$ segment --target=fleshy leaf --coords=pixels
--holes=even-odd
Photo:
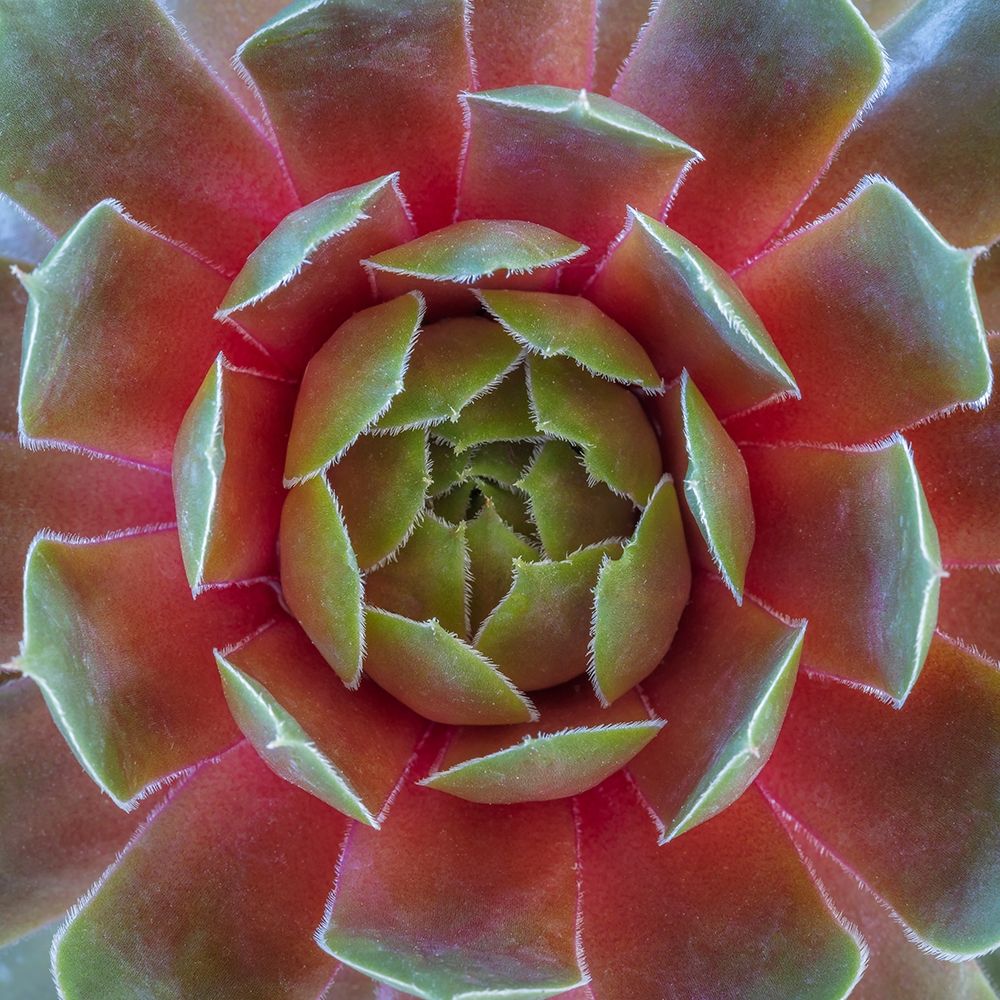
[[[490,660],[435,621],[419,622],[388,612],[370,608],[366,612],[366,652],[365,669],[377,683],[405,705],[432,721],[456,725],[513,724],[532,720],[536,716],[532,704]]]
[[[507,995],[530,1000],[551,997],[584,981],[576,951],[575,829],[569,804],[558,801],[501,807],[472,803],[410,784],[402,789],[381,832],[356,826],[345,846],[328,914],[317,938],[332,955],[370,976],[428,1000],[442,1000]]]
[[[276,568],[275,548],[284,493],[282,489],[282,464],[294,400],[294,385],[251,371],[233,368],[221,354],[209,371],[183,421],[174,447],[173,480],[181,549],[189,584],[196,592],[207,585],[274,575]]]
[[[356,311],[373,303],[372,289],[365,270],[359,263],[362,258],[413,238],[414,229],[393,174],[325,196],[288,215],[251,254],[223,298],[216,316],[237,324],[283,366],[297,373],[340,324]]]
[[[378,422],[378,430],[392,430],[414,426],[425,427],[458,417],[463,408],[498,382],[514,366],[521,352],[517,344],[496,324],[482,317],[457,317],[430,324],[422,329],[413,350],[406,373],[403,392],[394,399],[388,411]]]
[[[797,836],[796,845],[838,912],[858,930],[868,947],[868,961],[860,983],[851,994],[851,1000],[883,1000],[894,997],[948,997],[954,1000],[996,1000],[996,995],[974,961],[948,962],[928,953],[907,937],[905,930],[872,892],[851,873],[846,871],[805,836]]]
[[[185,412],[221,346],[226,331],[211,318],[226,283],[215,271],[129,218],[113,201],[98,204],[70,230],[40,266],[22,279],[30,295],[23,350],[19,404],[21,435],[35,443],[83,449],[169,470],[174,440]]]
[[[760,256],[737,277],[740,288],[758,312],[796,376],[802,398],[785,400],[731,422],[730,431],[736,437],[851,444],[870,442],[941,411],[960,405],[981,405],[990,393],[992,379],[985,334],[977,306],[972,278],[973,261],[969,253],[949,247],[897,189],[883,181],[874,179],[833,215]]]
[[[273,594],[266,586],[210,591],[194,602],[185,580],[176,531],[143,529],[96,539],[64,540],[39,535],[29,552],[25,572],[25,636],[18,668],[37,682],[62,733],[87,773],[123,808],[164,779],[231,745],[237,735],[211,662],[211,647],[229,643],[247,634],[274,610]]]
[[[281,517],[279,544],[282,590],[288,606],[325,659],[348,687],[356,687],[360,680],[364,647],[363,581],[340,507],[325,478],[318,477],[295,486],[287,495]]]
[[[471,120],[460,183],[458,218],[525,218],[565,233],[591,247],[590,264],[620,230],[628,204],[660,218],[688,166],[701,157],[695,149],[632,109],[600,95],[557,87],[522,86],[463,95]]]
[[[875,448],[851,451],[807,447],[749,447],[742,449],[750,478],[758,534],[747,578],[747,589],[783,613],[809,621],[802,659],[812,668],[879,692],[901,704],[918,678],[927,650],[936,616],[941,571],[937,535],[909,449],[903,439],[895,438]]]
[[[589,86],[593,67],[597,0],[477,0],[471,11],[471,43],[475,55],[477,83],[482,90],[527,83],[576,88]]]
[[[943,638],[935,637],[921,680],[900,710],[826,678],[800,678],[771,761],[758,780],[795,824],[802,824],[891,907],[924,944],[955,958],[980,954],[1000,945],[1000,830],[996,822],[1000,784],[1000,673],[991,665]]]
[[[453,488],[466,480],[468,476],[468,465],[470,457],[467,453],[457,454],[449,445],[431,438],[428,451],[431,470],[431,483],[427,490],[430,497],[437,498],[449,493]]]
[[[243,742],[216,761],[203,765],[144,827],[57,937],[53,961],[55,978],[66,1000],[85,1000],[97,996],[111,1000],[163,994],[164,989],[209,1000],[265,997],[283,1000],[319,995],[336,967],[315,945],[310,934],[321,920],[333,865],[348,824],[344,816],[270,772],[248,744]]]
[[[568,358],[535,356],[528,361],[530,398],[537,431],[581,446],[585,465],[590,476],[606,484],[616,493],[630,497],[639,507],[646,503],[660,476],[662,467],[657,440],[637,398],[626,388],[588,374]]]
[[[9,123],[0,157],[0,188],[56,231],[65,231],[96,202],[109,196],[122,200],[138,217],[234,271],[275,222],[294,207],[294,196],[267,141],[218,82],[154,0],[130,0],[125,18],[119,0],[53,0],[44,4],[14,4],[0,13],[0,117]]]
[[[1000,469],[1000,391],[995,390],[987,405],[981,409],[962,409],[912,429],[907,434],[913,446],[915,460],[940,532],[942,552],[946,562],[977,563],[1000,560],[1000,505],[996,502],[998,491],[997,473]],[[994,379],[998,371],[1000,339],[991,338],[990,342],[994,347]]]
[[[459,417],[433,427],[435,436],[448,442],[460,453],[478,445],[495,442],[517,441],[538,436],[531,414],[525,381],[524,367],[519,367],[503,377],[502,381],[463,409]]]
[[[624,232],[605,259],[585,292],[603,311],[630,331],[649,355],[660,374],[672,380],[687,368],[716,413],[722,417],[798,391],[792,375],[757,315],[728,274],[691,243],[666,226],[641,213],[630,211]]]
[[[749,600],[739,607],[730,599],[723,583],[705,575],[699,577],[677,634],[660,668],[643,683],[643,691],[653,710],[669,715],[670,723],[630,765],[631,774],[659,824],[661,842],[668,842],[726,809],[744,793],[765,764],[772,751],[793,690],[806,625],[788,625]]]
[[[650,0],[599,0],[597,11],[597,31],[593,91],[604,94],[609,94],[621,67],[633,47],[641,29],[649,18],[650,10]]]
[[[613,538],[628,538],[633,532],[637,511],[631,501],[614,493],[602,483],[596,481],[591,485],[580,457],[571,446],[561,441],[550,440],[541,445],[528,471],[517,484],[529,496],[532,515],[547,556],[551,559],[563,559],[580,548]]]
[[[458,524],[467,518],[473,505],[473,495],[478,489],[478,484],[473,481],[467,481],[458,485],[434,499],[433,508],[435,514],[454,524]]]
[[[465,4],[460,0],[297,0],[266,23],[238,49],[237,58],[257,85],[299,193],[306,200],[398,169],[421,229],[442,225],[449,219],[454,202],[456,174],[463,133],[461,110],[454,96],[472,85],[473,78],[466,43]]]
[[[475,635],[483,622],[508,592],[513,584],[516,561],[533,562],[539,558],[538,554],[527,541],[502,520],[491,500],[487,499],[479,513],[465,525],[471,582],[470,603],[470,630]]]
[[[514,581],[508,593],[482,625],[476,637],[476,647],[522,688],[531,691],[560,684],[586,671],[588,660],[588,640],[594,604],[593,590],[601,563],[606,554],[614,553],[616,545],[604,545],[583,549],[560,561],[515,562]]]
[[[467,639],[466,603],[468,555],[464,523],[455,526],[429,513],[422,519],[394,558],[367,576],[365,582],[365,598],[370,607],[379,608],[417,621],[436,620],[449,632]]]
[[[291,619],[280,619],[235,649],[215,653],[228,703],[240,728],[272,771],[352,818],[375,827],[428,724],[404,708],[369,681],[353,692],[345,689],[303,631]]]
[[[248,114],[259,118],[261,111],[259,100],[233,65],[232,57],[239,44],[259,26],[285,6],[284,0],[241,0],[230,2],[221,10],[217,0],[161,0],[161,5],[172,14],[229,92],[245,107]]]
[[[531,461],[535,450],[534,443],[529,442],[499,442],[486,444],[476,449],[469,458],[469,474],[476,477],[488,479],[506,488],[511,488],[518,484]]]
[[[497,804],[547,800],[573,795],[590,789],[620,769],[651,741],[663,727],[662,719],[650,719],[639,696],[634,692],[618,701],[611,710],[601,709],[587,683],[579,682],[536,695],[539,722],[515,727],[472,727],[458,730],[432,773],[420,783],[470,801]]]
[[[1000,666],[1000,562],[990,564],[967,566],[948,566],[946,578],[942,582],[938,628],[945,633],[973,647],[996,664]]]
[[[676,481],[683,484],[683,513],[689,549],[702,568],[717,570],[740,604],[742,597],[746,570],[755,537],[755,522],[746,467],[739,450],[685,370],[679,381],[652,403],[660,424],[660,440],[666,466]]]
[[[362,434],[339,462],[328,470],[327,478],[340,504],[349,537],[361,569],[367,570],[395,552],[408,536],[424,506],[428,477],[427,435],[421,430],[410,430],[391,435]]]
[[[849,0],[792,0],[778,5],[766,0],[737,5],[720,4],[712,0],[685,0],[655,8],[611,93],[695,145],[706,158],[685,183],[670,214],[670,224],[725,268],[732,268],[757,251],[803,201],[840,141],[881,86],[886,69],[878,40]]]
[[[1000,10],[989,0],[921,0],[881,34],[891,69],[885,93],[877,100],[855,132],[848,137],[827,174],[799,214],[804,222],[830,209],[853,188],[862,175],[877,171],[899,185],[947,239],[961,246],[992,243],[1000,234],[1000,185],[997,164],[1000,153],[1000,117],[996,113],[996,92],[989,79],[990,73],[977,67],[991,66],[1000,36]]]
[[[363,262],[370,272],[380,297],[386,298],[412,290],[419,290],[427,298],[429,318],[479,311],[479,304],[471,288],[551,289],[555,286],[564,265],[585,253],[587,247],[550,229],[527,221],[471,219],[426,234],[411,242],[375,255]]]
[[[23,677],[0,685],[0,808],[6,821],[0,826],[0,892],[4,901],[0,921],[0,943],[11,941],[55,919],[77,900],[124,846],[143,814],[126,814],[105,797],[74,758],[48,712],[45,702],[34,683]],[[7,983],[1,970],[0,983]],[[0,952],[0,971],[4,962]]]
[[[480,477],[471,483],[479,492],[482,502],[488,501],[494,505],[500,517],[516,532],[533,544],[535,540],[535,527],[533,523],[526,496],[519,489],[507,489]]]
[[[23,572],[25,556],[36,533],[46,527],[70,535],[96,535],[136,525],[169,521],[174,515],[174,505],[168,476],[63,451],[32,452],[22,448],[14,436],[0,433],[0,465],[5,473],[0,479],[0,549],[5,554],[0,562],[0,663],[16,656],[22,633]]]
[[[619,775],[580,799],[583,920],[583,944],[592,977],[591,992],[602,1000],[626,1000],[664,995],[665,987],[676,997],[794,997],[798,1000],[840,1000],[849,993],[864,965],[858,943],[835,919],[763,797],[753,787],[718,817],[673,842],[661,847],[647,815],[626,780]]]
[[[655,488],[631,538],[618,558],[610,558],[601,565],[595,588],[589,667],[595,693],[602,704],[612,703],[654,670],[671,644],[691,589],[691,574],[676,491],[670,477],[664,476]]]
[[[605,315],[585,298],[549,293],[498,290],[480,292],[479,297],[487,311],[525,348],[544,357],[561,356],[570,357],[593,374],[603,376],[613,381],[639,386],[650,391],[662,388],[662,382],[646,353],[625,329]]]
[[[315,476],[340,459],[357,437],[383,413],[402,389],[407,363],[423,315],[423,300],[419,294],[410,294],[358,312],[345,322],[310,361],[304,374],[296,404],[284,473],[287,486]]]

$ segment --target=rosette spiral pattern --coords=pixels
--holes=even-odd
[[[0,703],[0,979],[17,997],[293,1000],[544,998],[583,1000],[1000,996],[1000,516],[995,502],[1000,448],[995,385],[1000,209],[996,6],[977,0],[632,3],[628,0],[128,0],[0,0],[0,253],[13,267],[0,278],[5,536]]]

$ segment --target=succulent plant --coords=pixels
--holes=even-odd
[[[1000,200],[1000,6],[990,0],[791,0],[296,0],[0,0],[0,256],[5,541],[0,696],[0,983],[15,1000],[344,1000],[534,998],[585,1000],[996,998],[1000,990],[1000,418],[992,381],[999,354]]]

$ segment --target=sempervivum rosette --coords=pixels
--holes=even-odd
[[[512,998],[995,998],[1000,937],[1000,425],[993,395],[1000,205],[999,8],[983,0],[866,3],[862,14],[846,0],[661,0],[298,0],[0,0],[0,246],[14,273],[3,278],[5,575],[0,696],[0,981],[17,997],[297,1000]]]

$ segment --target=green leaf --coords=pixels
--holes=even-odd
[[[286,434],[291,422],[295,385],[247,370],[233,368],[221,354],[206,376],[181,425],[174,448],[172,474],[182,554],[189,584],[196,593],[207,584],[253,579],[273,574],[276,568],[275,549],[284,494],[281,474]],[[269,428],[269,434],[261,435],[261,427]]]
[[[581,297],[549,293],[496,290],[479,292],[479,297],[487,311],[506,329],[515,340],[542,357],[563,356],[571,358],[594,375],[652,390],[662,389],[662,381],[645,352],[625,329],[606,316],[589,301]]]
[[[799,391],[794,379],[762,322],[730,276],[694,244],[652,217],[631,209],[621,240],[617,241],[587,289],[587,296],[604,312],[628,329],[648,354],[660,375],[673,380],[686,368],[716,413],[723,417]]]
[[[381,831],[356,827],[341,858],[336,889],[317,941],[336,958],[399,990],[430,1000],[451,1000],[509,996],[529,1000],[552,997],[583,983],[576,943],[577,896],[575,828],[569,803],[552,802],[496,807],[469,802],[409,783],[403,787]],[[413,772],[425,773],[430,761],[426,751]]]
[[[655,712],[669,713],[670,725],[630,764],[630,772],[660,826],[660,842],[668,842],[726,809],[744,793],[768,760],[780,730],[797,675],[806,624],[788,625],[750,600],[738,607],[719,580],[702,574],[697,581],[677,633],[661,665],[643,683],[643,693]]]
[[[593,590],[602,560],[617,549],[613,544],[583,549],[560,561],[515,562],[514,582],[508,593],[482,625],[476,637],[476,647],[524,690],[536,690],[564,682],[587,670],[589,633],[594,604]]]
[[[271,18],[237,49],[236,62],[249,74],[262,100],[296,188],[305,200],[397,170],[421,231],[441,226],[451,219],[463,133],[462,115],[455,96],[475,84],[468,49],[466,9],[462,0],[313,0],[283,5],[274,0]]]
[[[868,179],[839,210],[758,257],[737,278],[740,288],[755,307],[796,376],[802,395],[737,419],[727,428],[739,440],[803,441],[844,445],[865,444],[958,406],[981,407],[990,396],[992,381],[989,352],[973,283],[974,254],[948,245],[898,189],[882,179]],[[865,398],[864,407],[852,402]]]
[[[215,653],[227,700],[239,727],[272,771],[346,815],[376,828],[427,724],[370,682],[355,690],[346,689],[306,635],[292,620],[283,617],[236,648]]]
[[[587,472],[621,495],[628,496],[640,507],[646,503],[660,476],[662,467],[657,439],[636,397],[626,388],[588,374],[567,358],[543,358],[535,356],[528,361],[530,399],[537,432],[565,440],[582,448]]]
[[[338,326],[358,310],[374,303],[370,282],[359,261],[367,255],[411,239],[414,231],[394,173],[347,189],[328,194],[290,214],[256,247],[227,291],[215,316],[235,322],[283,366],[298,373]]]
[[[515,275],[554,267],[576,258],[586,250],[581,244],[545,227],[528,222],[485,219],[476,219],[457,223],[422,236],[404,245],[382,252],[365,261],[372,271],[391,273],[414,278],[479,285],[483,280],[499,277],[503,273]]]
[[[935,526],[906,442],[896,437],[877,447],[845,450],[806,446],[745,446],[742,450],[750,478],[758,535],[747,579],[747,589],[784,614],[809,621],[802,658],[812,669],[853,682],[903,703],[920,674],[936,620],[941,576],[941,562]]]
[[[328,470],[327,477],[340,505],[349,537],[361,569],[368,570],[394,553],[409,535],[424,506],[429,481],[426,433],[418,429],[391,435],[363,434],[356,439],[339,462]]]
[[[691,575],[676,492],[669,476],[664,476],[659,482],[639,520],[634,533],[619,557],[610,557],[602,563],[595,585],[589,667],[594,690],[603,705],[613,702],[654,670],[669,647],[690,593]]]
[[[468,555],[464,522],[455,526],[428,513],[418,524],[393,559],[368,575],[365,580],[365,597],[369,607],[377,608],[418,621],[437,620],[447,631],[464,638],[468,637],[467,610],[467,593]]]
[[[519,366],[494,387],[463,409],[459,418],[437,425],[434,429],[435,436],[448,442],[460,453],[480,444],[504,441],[517,441],[538,436],[530,411],[524,369]]]
[[[530,498],[531,513],[547,556],[551,559],[562,559],[582,547],[615,538],[623,539],[631,536],[636,520],[636,509],[631,501],[614,493],[601,482],[588,483],[588,475],[579,456],[571,446],[561,441],[549,440],[540,446],[528,471],[517,484]]]
[[[537,723],[512,727],[480,727],[461,729],[450,742],[442,760],[421,784],[471,801],[495,804],[548,800],[580,793],[596,785],[625,765],[654,738],[664,724],[660,719],[650,719],[637,693],[619,700],[611,712],[601,708],[588,685],[579,682],[536,695],[535,701],[541,716]]]
[[[57,939],[53,960],[55,979],[65,1000],[133,1000],[137,997],[183,996],[219,1000],[232,997],[265,997],[283,1000],[320,995],[336,965],[314,944],[311,934],[322,918],[334,864],[350,821],[312,796],[270,772],[249,744],[243,741],[216,760],[204,763],[172,795],[83,902]]]
[[[858,987],[851,996],[860,1000],[878,1000],[891,997],[949,997],[953,1000],[996,1000],[996,994],[982,968],[986,955],[976,961],[946,961],[922,948],[907,935],[903,926],[872,891],[800,831],[793,831],[796,844],[839,913],[856,928],[869,946],[868,963]]]
[[[814,674],[799,679],[772,758],[758,782],[791,826],[804,827],[822,837],[823,847],[889,905],[919,942],[954,960],[976,956],[1000,946],[1000,782],[997,777],[1000,754],[1000,675],[995,666],[944,637],[934,637],[925,668],[905,704],[898,708],[872,697],[870,693]],[[803,659],[808,662],[808,632]]]
[[[389,409],[376,424],[379,430],[429,426],[458,417],[463,408],[495,386],[516,363],[521,352],[517,344],[505,334],[500,326],[482,317],[456,317],[425,326],[420,332],[407,367],[403,391],[393,399]]]
[[[295,206],[295,195],[282,172],[275,152],[260,130],[230,96],[155,0],[129,0],[126,17],[120,0],[48,0],[44,3],[5,5],[0,16],[0,118],[8,123],[0,156],[0,188],[57,232],[63,232],[102,198],[119,198],[139,219],[234,271],[271,227]]]
[[[356,313],[335,332],[308,364],[299,390],[285,464],[285,482],[287,487],[317,475],[339,460],[359,435],[380,416],[403,387],[407,362],[423,316],[423,300],[419,294],[409,294]]]
[[[660,5],[651,13],[612,90],[612,95],[689,141],[704,154],[705,161],[691,171],[669,212],[671,224],[728,271],[736,267],[767,243],[795,211],[828,166],[839,143],[883,87],[888,68],[879,41],[849,0],[785,0],[780,4],[693,3]],[[691,373],[707,393],[701,371]]]
[[[389,612],[368,607],[366,611],[366,652],[365,669],[380,686],[413,710],[434,721],[457,725],[509,724],[527,721],[535,717],[534,706],[487,657],[434,621],[417,622]]]
[[[582,261],[592,265],[621,229],[628,204],[661,217],[687,168],[701,157],[695,149],[632,108],[584,90],[547,86],[518,86],[499,90],[470,93],[461,96],[468,110],[468,136],[459,188],[458,219],[520,218],[551,227],[589,245],[592,253]],[[573,266],[566,271],[573,287],[590,267]]]
[[[466,480],[468,473],[469,454],[457,455],[450,445],[441,442],[431,437],[429,445],[429,457],[432,481],[428,489],[429,496],[436,499],[448,493],[456,486]]]
[[[0,434],[0,464],[11,488],[0,489],[0,524],[4,524],[0,579],[0,663],[16,657],[22,637],[23,584],[25,556],[36,533],[43,528],[56,529],[68,535],[95,536],[132,525],[168,522],[176,514],[169,477],[153,471],[130,467],[117,462],[95,461],[89,456],[61,450],[31,451],[22,447],[14,434]]]
[[[515,561],[528,562],[536,561],[539,556],[529,543],[502,520],[491,499],[487,498],[478,514],[466,524],[466,535],[469,554],[469,573],[471,580],[470,611],[470,629],[474,635],[484,621],[509,591],[514,579]]]
[[[910,8],[879,34],[891,69],[884,92],[866,113],[860,125],[845,140],[830,168],[797,216],[804,221],[812,220],[847,196],[862,175],[876,174],[891,178],[916,203],[945,238],[961,246],[990,245],[1000,236],[1000,185],[995,167],[1000,149],[1000,129],[995,112],[995,93],[988,70],[1000,36],[1000,13],[990,0],[923,0],[904,5],[897,0],[893,6]]]
[[[360,681],[364,646],[363,581],[339,504],[324,476],[297,485],[287,495],[282,513],[280,531],[281,583],[285,601],[317,648],[347,686],[355,688]]]
[[[56,722],[84,769],[125,810],[161,781],[231,745],[237,734],[212,665],[211,648],[239,640],[274,613],[273,592],[265,585],[208,591],[194,601],[185,578],[177,536],[170,526],[155,526],[94,538],[69,540],[40,534],[29,551],[25,572],[25,635],[18,668],[37,682]]]
[[[127,216],[116,202],[102,201],[81,218],[34,271],[21,277],[30,295],[24,336],[18,404],[21,436],[39,444],[85,451],[167,470],[181,420],[223,344],[224,328],[210,317],[226,283],[214,270]]]
[[[527,540],[532,541],[535,536],[535,527],[526,497],[517,489],[507,489],[487,480],[480,478],[473,482],[483,501],[491,502],[505,523]]]
[[[718,571],[739,604],[742,600],[746,571],[755,536],[755,521],[746,467],[740,451],[686,372],[653,404],[660,423],[660,440],[666,463],[675,480],[683,485],[683,508],[689,545],[693,556],[703,568]]]
[[[484,445],[476,449],[469,458],[469,474],[476,477],[488,479],[505,488],[515,487],[533,457],[534,445],[530,442],[497,442]]]

